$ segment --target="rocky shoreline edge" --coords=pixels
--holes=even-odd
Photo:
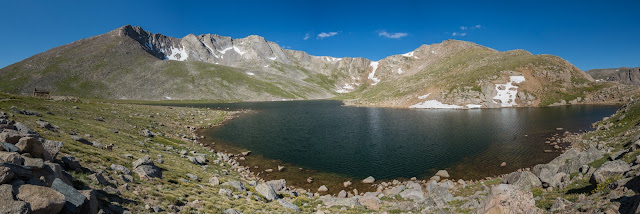
[[[269,195],[268,200],[278,200],[277,194],[291,195],[297,197],[302,194],[320,199],[326,207],[339,206],[355,208],[360,207],[377,211],[385,204],[384,198],[394,198],[399,200],[392,210],[411,211],[417,208],[424,213],[443,211],[489,213],[496,211],[500,213],[520,213],[565,212],[576,208],[584,213],[594,209],[605,208],[604,203],[586,204],[580,201],[571,201],[558,197],[547,210],[535,205],[541,196],[534,196],[533,191],[550,191],[566,189],[574,183],[579,183],[587,179],[590,185],[600,188],[611,183],[607,178],[614,176],[622,176],[622,178],[633,178],[634,174],[630,171],[640,169],[640,155],[628,163],[618,160],[625,155],[640,149],[640,134],[627,143],[628,149],[609,155],[613,148],[607,146],[607,142],[596,142],[597,137],[584,140],[583,137],[597,131],[606,131],[615,125],[609,118],[622,115],[628,110],[629,102],[613,115],[593,124],[594,131],[582,133],[573,133],[565,132],[561,135],[555,134],[544,143],[554,148],[544,152],[561,152],[561,154],[548,163],[535,165],[531,168],[519,169],[513,172],[477,180],[450,180],[450,174],[445,170],[440,170],[428,180],[411,179],[406,181],[375,182],[375,178],[369,177],[360,181],[347,180],[343,182],[345,188],[356,182],[368,184],[377,191],[367,192],[359,192],[356,188],[349,192],[342,190],[336,194],[326,194],[327,188],[324,184],[315,191],[286,185],[286,179],[266,180],[259,177],[260,173],[271,173],[275,169],[266,169],[256,174],[251,171],[252,167],[241,165],[238,161],[250,155],[250,150],[236,154],[232,153],[217,152],[220,161],[226,162],[243,175],[245,179],[254,180],[252,185],[261,185],[258,194]],[[639,213],[638,202],[619,206],[636,208]],[[578,194],[579,199],[589,201],[585,194]],[[314,182],[313,178],[309,177],[306,182]],[[601,211],[611,211],[616,209],[609,208]],[[592,164],[596,161],[604,162],[600,164]],[[278,166],[280,172],[284,167]],[[583,206],[570,207],[575,204]]]

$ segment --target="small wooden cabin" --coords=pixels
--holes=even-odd
[[[50,92],[48,91],[39,90],[36,88],[34,88],[33,95],[34,97],[38,97],[49,98],[50,96]]]

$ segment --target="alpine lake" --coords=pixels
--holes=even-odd
[[[356,188],[361,191],[371,189],[370,185],[364,185],[359,181],[371,175],[378,181],[405,180],[413,177],[428,179],[441,169],[446,169],[453,179],[481,179],[548,162],[561,153],[544,142],[549,138],[566,132],[582,132],[592,129],[590,124],[614,113],[620,107],[612,105],[579,105],[535,108],[472,109],[468,110],[442,109],[404,109],[343,106],[342,101],[320,100],[316,101],[291,101],[208,104],[178,104],[183,106],[229,110],[250,110],[214,128],[198,130],[198,134],[205,137],[202,142],[217,150],[237,154],[247,150],[253,152],[239,162],[265,180],[286,179],[287,184],[313,191],[322,185],[326,185],[330,191]],[[342,182],[352,180],[354,185],[344,189]],[[314,182],[310,184],[305,181],[309,177],[314,177]],[[284,166],[284,171],[278,171],[278,166]],[[274,169],[269,173],[263,171],[267,169]],[[551,149],[555,152],[543,152]],[[507,166],[500,166],[503,161]]]

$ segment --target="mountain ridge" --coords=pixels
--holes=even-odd
[[[203,99],[234,101],[261,101],[291,99],[344,99],[358,105],[394,107],[410,107],[426,101],[418,98],[428,94],[434,101],[449,105],[466,107],[470,105],[488,108],[519,106],[540,106],[576,102],[618,102],[607,98],[583,94],[582,91],[598,91],[604,88],[616,87],[615,93],[622,93],[628,89],[608,83],[597,83],[589,76],[561,58],[549,55],[534,55],[524,50],[499,51],[467,41],[449,40],[429,45],[425,44],[408,53],[388,56],[378,61],[374,61],[361,57],[346,57],[314,56],[302,51],[282,48],[278,44],[256,35],[235,39],[214,34],[188,35],[182,38],[171,37],[146,31],[138,26],[126,25],[106,33],[60,46],[0,69],[1,84],[0,90],[13,93],[29,93],[34,87],[51,90],[54,94],[106,99],[130,99],[149,100],[182,99],[190,100]],[[509,82],[510,76],[523,76],[524,81],[512,84],[508,90],[496,88]],[[497,99],[502,92],[506,99]],[[521,91],[508,92],[513,89]]]

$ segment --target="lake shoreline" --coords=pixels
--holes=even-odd
[[[355,179],[351,177],[313,170],[300,168],[291,163],[286,163],[280,160],[267,158],[255,154],[245,155],[241,154],[249,150],[231,145],[234,143],[226,143],[214,142],[210,138],[200,139],[204,146],[223,153],[238,162],[238,166],[244,168],[247,172],[247,178],[253,179],[258,178],[262,181],[286,179],[291,188],[296,189],[303,189],[309,192],[312,192],[322,185],[329,187],[329,191],[324,194],[337,194],[339,190],[345,189],[352,191],[356,189],[361,192],[370,191],[374,191],[383,184],[400,183],[411,181],[426,183],[434,178],[426,172],[424,176],[409,178],[399,177],[391,179],[376,180],[373,184],[362,185],[359,179]],[[545,139],[546,142],[540,142],[541,147],[540,150],[548,150],[542,147],[553,145],[557,148],[547,153],[557,154],[551,160],[563,154],[566,150],[570,148],[571,143],[566,143],[562,144],[559,142],[569,136],[581,135],[583,133],[571,133],[559,130],[561,134],[556,133],[550,137]],[[512,172],[523,171],[529,171],[534,165],[548,163],[547,161],[542,163],[532,163],[525,167],[518,168],[504,173],[497,173],[490,176],[477,177],[476,179],[457,179],[462,176],[454,174],[448,179],[457,180],[462,180],[466,183],[475,183],[498,179]],[[252,113],[259,113],[259,110],[244,110],[216,125],[211,127],[198,129],[193,132],[198,136],[203,136],[203,131],[214,128],[218,126],[222,126],[231,120]],[[303,181],[308,177],[314,178],[314,183],[308,183]],[[350,181],[353,184],[348,187],[341,187],[342,183]],[[281,171],[277,170],[280,166],[285,168]],[[549,142],[556,140],[558,144]]]

